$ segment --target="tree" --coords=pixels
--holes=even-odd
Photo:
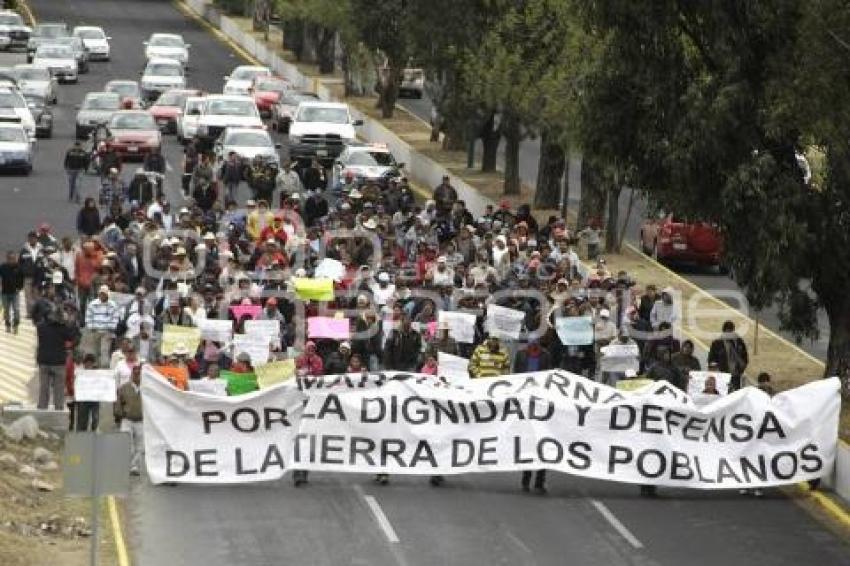
[[[288,26],[296,33],[301,31],[302,37],[294,42],[298,48],[295,52],[299,60],[308,60],[314,49],[320,73],[325,74],[334,73],[335,67],[337,36],[349,41],[354,33],[351,23],[351,4],[349,0],[277,0],[278,13],[285,22],[296,22]]]

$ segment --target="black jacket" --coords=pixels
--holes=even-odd
[[[96,208],[83,208],[79,211],[77,219],[77,230],[81,233],[90,236],[97,234],[100,230],[101,226],[100,215],[98,209]]]
[[[74,341],[76,338],[76,333],[72,327],[60,322],[42,322],[36,326],[38,339],[37,358],[37,364],[44,365],[63,366],[66,361],[67,352],[65,343]]]
[[[64,168],[67,170],[83,170],[87,168],[89,160],[88,154],[81,148],[73,147],[67,151],[64,160]]]
[[[384,354],[384,365],[387,369],[401,371],[417,371],[419,368],[419,359],[421,351],[421,338],[420,334],[412,329],[405,333],[399,329],[394,329],[391,333],[386,343]]]
[[[0,266],[0,287],[2,291],[2,294],[13,294],[19,291],[23,288],[24,280],[23,273],[19,264],[13,264],[5,263]]]
[[[525,349],[517,353],[514,364],[514,373],[520,373],[532,371],[528,369],[528,359],[529,357]],[[538,367],[535,371],[543,371],[552,369],[552,365],[551,356],[545,348],[541,348]]]
[[[708,357],[708,364],[717,363],[719,371],[729,373],[733,376],[737,377],[742,375],[748,364],[748,354],[746,344],[739,336],[735,335],[727,340],[720,338],[713,341],[710,347]],[[731,350],[728,358],[724,342],[728,342]],[[730,367],[729,356],[733,359],[733,363]]]

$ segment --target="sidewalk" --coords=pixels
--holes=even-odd
[[[37,345],[36,331],[30,319],[22,317],[26,311],[23,296],[20,302],[22,318],[17,335],[8,333],[0,328],[0,404],[11,402],[34,403],[37,394],[35,352]]]

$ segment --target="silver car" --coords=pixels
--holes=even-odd
[[[72,36],[56,38],[48,43],[69,46],[73,49],[78,65],[78,73],[89,73],[89,50],[84,46],[82,38]]]
[[[75,131],[77,139],[85,139],[92,130],[99,124],[107,123],[115,112],[121,109],[121,95],[114,92],[91,92],[87,93],[82,103],[78,108]]]
[[[217,159],[225,159],[230,152],[234,152],[241,158],[247,161],[251,161],[258,156],[263,156],[266,160],[279,166],[280,160],[277,150],[282,146],[275,143],[267,131],[260,128],[249,128],[227,127],[213,146]]]
[[[53,44],[42,44],[36,51],[33,60],[33,65],[47,68],[61,82],[71,82],[76,83],[78,80],[78,64],[73,49],[69,46]]]
[[[19,64],[14,67],[14,74],[19,89],[24,96],[31,95],[35,95],[45,99],[48,103],[55,104],[58,102],[58,86],[56,78],[52,75],[48,69],[32,65]]]
[[[3,116],[0,120],[0,169],[16,169],[21,170],[27,175],[32,172],[35,142],[34,138],[30,138],[20,121]]]
[[[34,28],[32,33],[29,38],[27,46],[27,63],[31,62],[38,47],[43,44],[47,43],[51,43],[57,38],[70,36],[70,31],[66,23],[38,23]]]

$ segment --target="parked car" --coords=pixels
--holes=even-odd
[[[301,102],[310,101],[320,101],[319,97],[314,93],[303,91],[287,91],[277,103],[272,105],[270,119],[270,127],[276,131],[288,133],[293,114]]]
[[[47,68],[59,82],[74,83],[78,82],[78,65],[76,57],[73,50],[70,46],[54,44],[43,44],[37,48],[32,63],[34,66]]]
[[[51,138],[53,131],[53,114],[46,98],[40,95],[34,94],[25,94],[25,100],[35,122],[36,128],[36,138]]]
[[[283,96],[290,88],[289,82],[279,77],[262,76],[256,78],[251,89],[251,93],[257,106],[258,110],[263,118],[268,118],[271,114],[271,109],[274,104],[278,103]]]
[[[32,33],[29,38],[27,45],[27,62],[30,63],[38,46],[45,43],[51,43],[57,38],[70,36],[70,33],[67,24],[59,22],[60,23],[38,23],[34,28]]]
[[[409,68],[403,70],[398,94],[399,97],[408,97],[420,99],[423,97],[425,76],[422,69]]]
[[[109,61],[111,56],[111,48],[109,42],[111,39],[102,28],[94,26],[76,26],[72,32],[73,36],[81,38],[84,45],[89,51],[89,60]]]
[[[185,89],[171,89],[161,94],[154,104],[149,107],[148,109],[155,119],[157,124],[164,133],[177,133],[177,122],[182,111],[186,100],[191,96],[197,96],[201,94],[199,90]]]
[[[162,58],[177,60],[185,67],[189,67],[189,49],[191,45],[185,43],[183,38],[180,34],[158,33],[153,33],[148,40],[144,42],[145,48],[145,55],[147,60]]]
[[[82,104],[78,106],[78,112],[76,117],[75,136],[78,139],[86,139],[91,131],[98,125],[108,123],[114,113],[121,109],[122,96],[116,92],[91,92],[86,94]]]
[[[45,99],[52,104],[58,103],[58,86],[56,78],[46,68],[33,65],[28,65],[20,64],[15,66],[13,70],[16,80],[19,89],[24,96],[33,95],[37,95]]]
[[[161,147],[161,134],[152,115],[148,112],[143,110],[121,110],[113,114],[107,126],[109,133],[108,146],[116,151],[122,159],[127,160],[136,158],[143,159],[145,155]]]
[[[0,169],[17,169],[22,171],[27,175],[31,173],[33,166],[34,150],[35,144],[34,137],[30,137],[24,127],[19,120],[0,117]]]
[[[642,225],[640,232],[640,238],[643,251],[659,261],[684,262],[712,266],[718,266],[723,270],[722,260],[723,240],[716,225],[700,221],[690,221],[662,211],[646,219]]]

